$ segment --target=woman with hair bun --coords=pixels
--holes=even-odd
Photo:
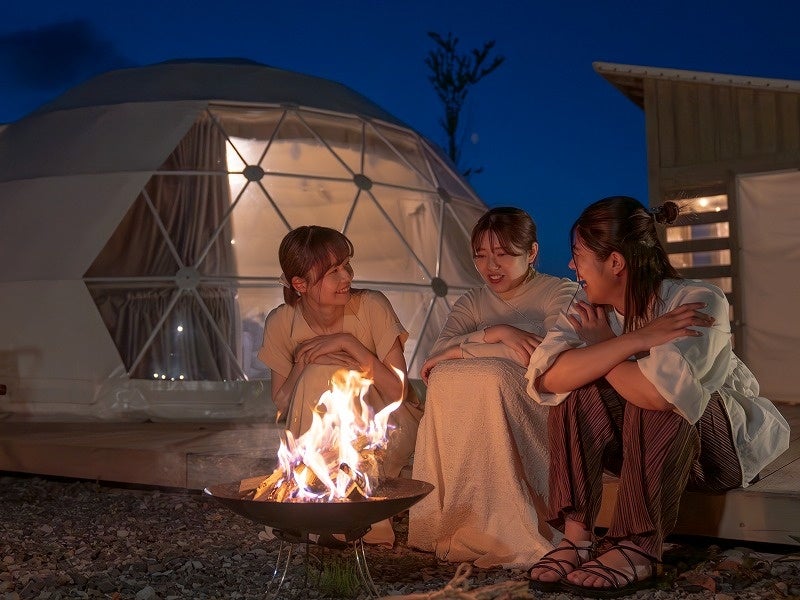
[[[533,353],[527,372],[528,391],[539,404],[549,406],[549,523],[565,532],[561,543],[530,570],[531,587],[544,591],[562,590],[588,597],[619,597],[654,584],[659,574],[663,540],[676,523],[681,495],[685,489],[717,493],[751,483],[765,466],[788,448],[789,426],[771,402],[761,396],[754,376],[732,351],[728,303],[724,293],[712,284],[681,278],[671,265],[656,233],[656,223],[674,223],[681,209],[672,201],[650,212],[634,198],[619,196],[602,199],[586,208],[571,229],[572,257],[570,264],[584,289]],[[620,477],[616,506],[603,544],[598,546],[592,536],[601,501],[604,469]]]

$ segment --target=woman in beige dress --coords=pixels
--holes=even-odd
[[[325,390],[329,389],[332,374],[342,368],[360,371],[374,381],[365,399],[375,412],[403,397],[403,404],[392,413],[389,421],[393,428],[383,464],[383,475],[394,478],[410,462],[421,412],[415,390],[406,384],[407,370],[403,347],[408,335],[386,297],[379,291],[351,288],[353,270],[350,263],[354,250],[350,239],[334,229],[313,225],[296,228],[286,235],[279,248],[285,303],[272,310],[266,318],[263,344],[258,356],[271,371],[271,390],[279,421],[286,420],[286,428],[297,438],[311,426],[313,410]],[[393,544],[394,535],[389,521],[374,525],[365,542]],[[403,380],[396,374],[395,369],[403,373]]]
[[[533,402],[526,392],[525,372],[531,353],[578,289],[575,282],[536,272],[533,268],[538,252],[535,223],[524,210],[503,207],[490,209],[474,226],[471,243],[475,264],[486,285],[469,291],[456,302],[421,373],[428,386],[424,415],[418,433],[412,477],[434,483],[435,490],[410,510],[409,544],[451,562],[472,561],[478,566],[527,566],[553,547],[555,532],[537,515],[547,507],[547,410]]]

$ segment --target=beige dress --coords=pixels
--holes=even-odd
[[[514,362],[506,345],[484,343],[484,328],[505,323],[542,336],[570,301],[578,286],[571,281],[537,273],[502,299],[485,286],[470,291],[457,301],[434,347],[434,353],[459,343],[466,359],[444,361],[434,368],[429,379],[424,415],[418,432],[412,477],[433,483],[436,490],[410,509],[409,546],[436,553],[439,558],[450,562],[473,561],[476,566],[529,566],[553,547],[557,534],[538,516],[546,514],[548,462],[547,455],[547,409],[536,404],[526,393],[525,369]]]
[[[351,334],[382,362],[398,338],[403,345],[409,336],[387,298],[379,291],[354,289],[345,308],[343,332]],[[299,305],[293,307],[284,303],[270,312],[266,319],[263,345],[258,355],[267,367],[284,377],[288,377],[294,363],[294,352],[300,344],[317,336],[305,320]],[[323,392],[328,389],[331,376],[340,367],[312,364],[305,368],[294,389],[287,413],[286,428],[297,438],[311,426],[311,415]],[[413,388],[409,388],[406,400],[391,416],[390,423],[394,426],[383,465],[384,474],[389,477],[397,477],[412,455],[421,412],[418,399]],[[367,395],[367,401],[376,412],[397,398],[383,398],[373,387]]]

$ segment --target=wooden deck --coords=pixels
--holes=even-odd
[[[105,423],[0,422],[0,471],[15,472],[173,488],[202,489],[210,484],[226,482],[271,472],[275,467],[281,429],[273,424],[206,423]]]
[[[267,423],[65,423],[0,421],[0,471],[174,488],[202,489],[208,485],[269,473],[274,467],[281,428]],[[762,472],[760,481],[746,489],[739,489],[720,495],[685,494],[676,533],[698,535],[746,541],[800,545],[800,405],[780,405],[780,409],[792,427],[791,448]],[[608,524],[616,492],[616,482],[611,478],[606,484],[599,525]]]
[[[724,494],[714,495],[688,492],[684,494],[675,533],[713,537],[736,540],[794,545],[800,545],[800,450],[800,405],[784,405],[777,406],[789,423],[791,430],[790,448],[761,472],[760,480],[747,488],[733,490]],[[618,486],[615,478],[609,478],[605,484],[599,524],[605,527],[610,522]]]

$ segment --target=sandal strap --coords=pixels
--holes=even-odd
[[[558,546],[549,551],[542,556],[539,561],[532,566],[529,571],[540,568],[554,572],[562,578],[566,577],[568,573],[564,565],[568,565],[574,570],[592,558],[592,553],[594,545],[591,543],[586,546],[580,546],[567,539],[562,539]],[[577,560],[573,562],[565,558],[556,558],[550,555],[564,550],[573,551]],[[581,551],[588,552],[588,557],[584,560],[581,556]]]
[[[631,546],[620,544],[615,544],[610,547],[608,551],[616,551],[623,556],[630,566],[634,578],[628,583],[640,581],[637,571],[637,565],[634,564],[628,553],[636,554],[644,558],[649,562],[649,566],[653,575],[657,574],[660,570],[661,562],[651,555],[637,548]]]
[[[587,564],[577,567],[582,571],[598,577],[609,583],[611,587],[618,588],[627,586],[641,581],[636,567],[642,567],[645,565],[636,565],[628,554],[628,552],[638,555],[647,559],[651,570],[651,577],[660,573],[662,563],[646,552],[630,546],[619,544],[614,544],[604,551],[603,555],[616,550],[628,563],[630,567],[630,574],[595,560],[593,564]]]
[[[562,563],[572,564],[571,562],[565,559],[557,559],[548,557],[544,557],[529,569],[529,573],[535,569],[542,569],[554,572],[562,578],[566,577],[568,573]]]
[[[639,581],[638,577],[634,568],[632,576],[611,566],[596,562],[593,564],[587,564],[576,569],[600,578],[609,583],[609,587],[615,588],[624,587]],[[620,578],[622,579],[623,583],[620,583]]]

